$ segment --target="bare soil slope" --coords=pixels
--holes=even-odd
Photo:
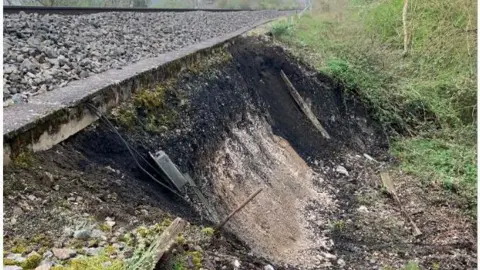
[[[37,234],[46,234],[52,241],[51,246],[68,246],[68,237],[63,235],[64,227],[92,217],[100,221],[113,216],[121,229],[157,222],[167,215],[180,216],[195,224],[212,224],[206,219],[205,208],[210,206],[221,219],[259,187],[265,190],[227,224],[222,237],[229,241],[217,240],[203,247],[205,255],[202,263],[205,268],[219,269],[223,266],[233,269],[232,258],[240,258],[240,269],[261,269],[268,261],[278,269],[376,269],[382,267],[400,268],[412,260],[417,260],[423,268],[433,268],[437,263],[443,269],[467,269],[476,267],[475,226],[463,213],[462,204],[442,190],[424,189],[406,176],[391,172],[401,199],[424,235],[417,239],[412,236],[411,228],[392,198],[382,191],[378,173],[392,163],[386,152],[388,145],[384,132],[355,97],[345,94],[341,85],[297,61],[281,48],[255,38],[242,38],[224,51],[227,56],[213,56],[220,60],[199,70],[191,69],[184,71],[176,80],[153,88],[163,93],[161,104],[154,108],[143,107],[134,102],[118,109],[109,117],[123,136],[142,154],[164,150],[183,172],[187,172],[193,177],[208,199],[210,205],[190,205],[162,189],[139,170],[125,147],[103,122],[89,128],[50,150],[31,156],[26,154],[5,172],[5,231],[4,235],[6,250],[11,250],[22,239],[31,244]],[[285,72],[333,139],[325,140],[295,104],[280,76],[280,69]],[[29,244],[29,248],[37,250],[42,246]],[[137,93],[136,101],[146,93]]]

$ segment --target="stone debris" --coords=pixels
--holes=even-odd
[[[23,270],[23,268],[19,266],[13,265],[7,265],[9,266],[4,266],[3,269],[6,270]]]
[[[12,254],[8,254],[6,258],[13,261],[17,263],[21,263],[25,261],[27,259],[21,255],[23,254],[15,253],[10,253]]]
[[[92,232],[90,230],[86,229],[79,229],[81,230],[76,230],[73,234],[73,236],[74,238],[84,240],[88,240],[91,236]]]
[[[76,251],[72,249],[64,248],[53,248],[52,251],[55,257],[61,260],[65,260],[73,257],[76,256]]]
[[[53,264],[49,263],[44,263],[46,264],[41,264],[41,265],[35,268],[35,270],[50,270],[52,268]]]
[[[116,222],[112,219],[114,218],[108,217],[105,219],[107,221],[105,222],[111,229],[114,225],[115,227]]]
[[[377,162],[374,158],[369,155],[365,153],[362,155],[369,160],[372,161]]]
[[[79,80],[112,69],[117,69],[145,58],[149,58],[237,30],[263,19],[273,18],[285,13],[280,11],[236,12],[234,17],[230,12],[211,12],[198,11],[174,13],[166,12],[152,13],[114,12],[83,15],[71,15],[5,14],[4,19],[4,101],[19,93],[30,92],[43,92],[66,86],[71,80]],[[17,96],[13,103],[19,103],[27,100]]]
[[[335,170],[339,173],[345,175],[345,176],[349,176],[349,174],[346,168],[340,165],[338,165]]]
[[[368,213],[369,211],[367,207],[363,205],[358,208],[358,212],[364,213]]]
[[[264,270],[275,270],[275,269],[272,265],[268,264],[269,265],[265,265],[263,269]]]

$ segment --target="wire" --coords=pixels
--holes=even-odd
[[[171,192],[179,197],[183,200],[188,203],[188,200],[182,195],[178,193],[170,187],[150,174],[139,162],[135,155],[134,150],[136,153],[136,150],[132,148],[111,123],[96,107],[89,103],[86,103],[87,107],[92,110],[95,114],[107,124],[107,126],[111,128],[113,132],[117,134],[120,139],[124,144],[130,153],[135,162],[139,168],[153,180]],[[137,154],[139,154],[138,151]]]
[[[136,153],[143,161],[145,163],[151,168],[158,174],[162,175],[163,173],[159,171],[159,169],[150,164],[143,156],[142,154],[141,154],[134,148],[128,143],[128,147]],[[106,124],[115,132],[120,136],[117,131],[117,130],[113,124],[96,108],[91,104],[87,104],[93,108],[98,113],[100,114]],[[167,183],[170,188],[173,188],[173,186],[169,183]]]

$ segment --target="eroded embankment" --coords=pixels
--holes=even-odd
[[[226,234],[227,242],[218,240],[203,245],[203,268],[232,267],[235,258],[239,258],[241,269],[260,269],[268,262],[278,267],[290,267],[294,269],[313,269],[335,267],[362,269],[387,265],[400,266],[420,254],[410,246],[395,246],[398,241],[413,242],[409,226],[387,196],[371,200],[363,196],[378,187],[377,171],[386,159],[386,139],[380,126],[368,117],[365,109],[354,98],[344,94],[341,87],[331,79],[301,65],[280,48],[253,38],[241,38],[222,53],[208,59],[207,63],[184,71],[179,77],[135,94],[132,101],[114,110],[109,117],[123,136],[142,154],[164,150],[181,170],[190,174],[208,199],[209,205],[190,206],[155,184],[139,170],[125,147],[104,123],[98,123],[50,150],[31,157],[24,153],[5,173],[5,240],[7,252],[26,239],[28,244],[40,233],[52,240],[50,246],[70,246],[71,242],[63,227],[74,227],[82,220],[93,217],[102,221],[107,217],[114,217],[117,223],[105,242],[120,241],[115,235],[121,229],[126,230],[142,224],[158,223],[168,214],[185,218],[195,224],[211,224],[200,217],[206,217],[206,208],[214,209],[217,218],[223,218],[259,187],[265,190],[232,219],[224,229],[241,242],[234,241],[230,234]],[[280,74],[281,69],[285,72],[332,138],[328,141],[318,132],[293,101]],[[457,256],[452,265],[473,265],[469,259]],[[467,240],[472,229],[463,225],[453,229],[466,233]],[[440,253],[437,257],[450,262],[451,256]],[[471,251],[469,247],[459,247],[463,253]],[[380,246],[373,248],[369,241],[376,241]]]

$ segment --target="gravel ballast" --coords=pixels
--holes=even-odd
[[[22,94],[23,98],[66,86],[70,81],[77,80],[111,69],[119,69],[123,66],[136,62],[141,59],[149,58],[240,29],[263,19],[273,18],[287,13],[277,11],[214,12],[195,11],[191,12],[175,13],[171,12],[149,13],[118,12],[83,15],[44,15],[20,13],[4,16],[4,70],[3,101],[7,100],[16,94]]]

